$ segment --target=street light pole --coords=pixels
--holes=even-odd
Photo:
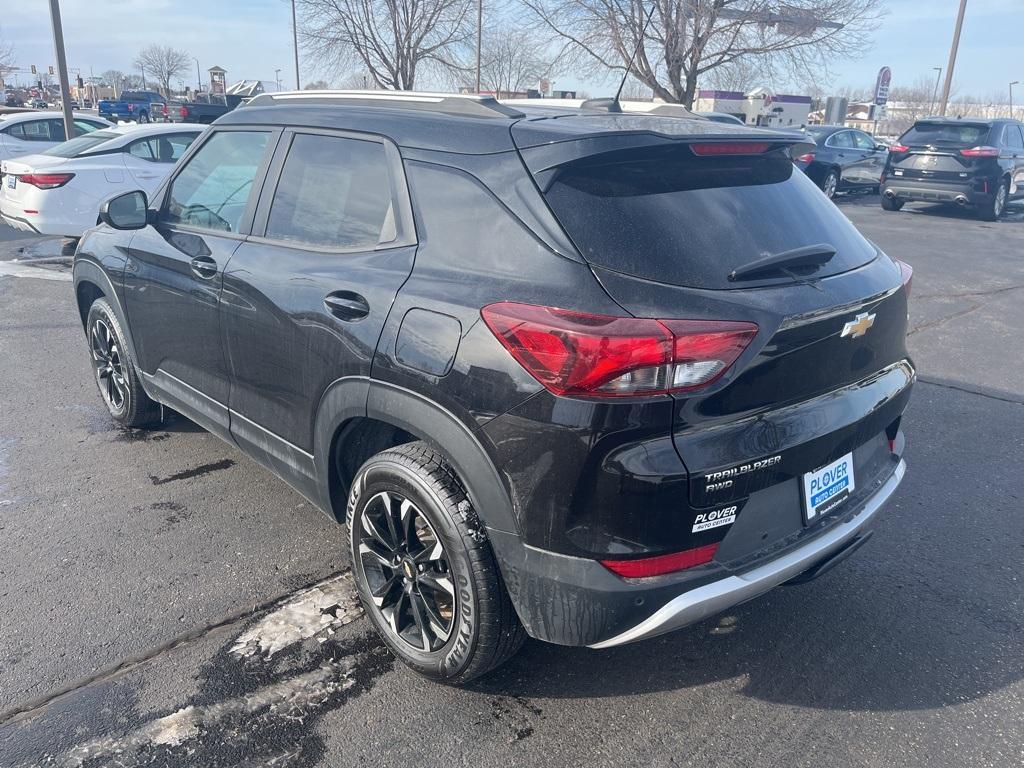
[[[197,67],[197,93],[201,92],[201,85],[202,87],[201,78],[200,66],[198,58],[194,57]]]
[[[297,38],[297,20],[295,0],[291,0],[292,23],[293,29],[293,38],[294,58],[295,72],[296,90],[301,90],[299,70],[299,56]]]
[[[475,79],[476,93],[479,94],[481,90],[481,72],[482,50],[482,8],[483,0],[477,0],[477,24],[476,55],[476,66]]]
[[[1012,120],[1014,116],[1013,107],[1013,86],[1019,83],[1019,81],[1011,81],[1009,84],[1009,107],[1010,117]]]
[[[935,104],[938,93],[939,82],[941,75],[942,67],[932,67],[937,73],[931,101],[929,108],[929,114],[933,113],[935,109]]]
[[[966,7],[966,0],[960,0],[958,13],[953,40],[951,46],[943,90],[942,99],[940,104],[939,115],[945,116],[951,87],[953,74],[958,48]]]
[[[49,4],[61,95],[62,109],[66,140],[75,137],[71,104],[69,81],[59,4],[59,0],[49,0]]]
[[[280,91],[281,89],[281,82],[280,75],[281,69],[275,69],[275,78],[277,90]]]

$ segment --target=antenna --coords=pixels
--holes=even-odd
[[[620,98],[621,92],[632,69],[633,65],[645,38],[648,27],[652,19],[656,3],[652,0],[647,16],[640,33],[637,44],[630,58],[623,77],[620,83],[613,99],[613,104],[618,106]],[[619,107],[616,111],[622,111]]]

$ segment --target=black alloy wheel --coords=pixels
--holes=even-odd
[[[126,411],[129,399],[129,389],[126,379],[120,344],[108,325],[104,317],[98,316],[93,319],[90,329],[90,346],[96,380],[101,393],[112,414],[120,414]]]

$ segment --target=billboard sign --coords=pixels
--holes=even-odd
[[[874,93],[874,105],[885,105],[887,102],[891,79],[891,69],[887,66],[883,66],[879,71],[876,81]]]

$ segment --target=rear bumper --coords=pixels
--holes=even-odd
[[[589,645],[593,648],[607,648],[644,639],[687,626],[762,594],[833,557],[852,544],[864,533],[871,522],[902,481],[905,471],[905,462],[900,460],[891,476],[863,505],[851,518],[836,525],[805,544],[761,566],[741,574],[733,575],[686,592],[671,600],[647,619],[612,637]]]
[[[889,178],[880,190],[883,195],[906,201],[953,203],[963,205],[974,205],[986,202],[992,198],[995,188],[994,183],[989,185],[990,192],[978,187],[974,181],[958,182],[943,182],[931,180],[908,180],[901,178]]]

